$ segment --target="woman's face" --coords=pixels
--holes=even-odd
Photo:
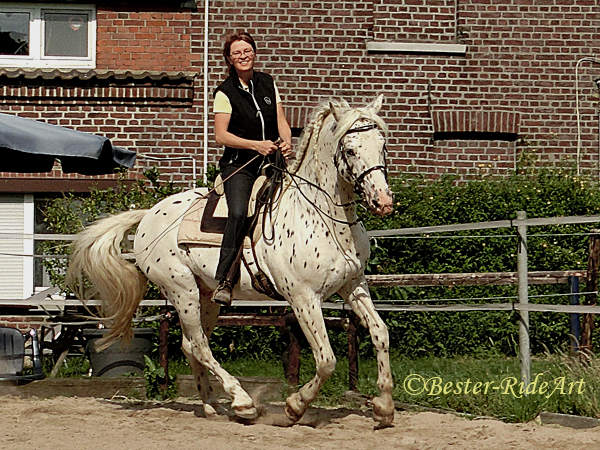
[[[251,44],[241,40],[231,43],[229,61],[236,70],[238,74],[252,70],[254,65],[255,55]]]

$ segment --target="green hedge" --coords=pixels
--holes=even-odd
[[[516,211],[525,211],[528,218],[600,214],[600,194],[597,185],[562,171],[541,170],[534,174],[516,175],[500,180],[477,180],[457,184],[450,176],[431,182],[415,178],[393,180],[396,208],[392,215],[382,218],[365,215],[363,219],[368,229],[389,229],[516,219]],[[517,270],[517,241],[515,228],[469,231],[404,238],[373,239],[368,273],[391,273],[502,272]],[[504,312],[422,313],[387,313],[385,317],[390,329],[392,347],[409,356],[435,355],[440,356],[487,353],[516,354],[518,337],[517,314]],[[589,231],[599,224],[580,224],[576,225],[528,227],[528,267],[530,271],[583,269],[587,267]],[[516,286],[480,286],[482,287],[372,289],[375,299],[416,299],[421,300],[445,298],[460,299],[461,303],[506,302],[510,299],[484,300],[491,297],[516,297]],[[569,344],[569,315],[555,313],[530,313],[532,348],[533,353],[563,349]],[[568,285],[550,286],[530,286],[530,296],[568,293]],[[568,303],[568,296],[531,298],[532,303]]]
[[[532,174],[511,176],[501,180],[480,179],[458,184],[451,176],[432,181],[415,177],[394,179],[391,183],[395,197],[395,212],[387,217],[374,217],[361,208],[360,213],[367,229],[389,229],[514,219],[518,210],[526,211],[528,218],[600,214],[600,192],[595,184],[562,171],[540,170]],[[372,251],[367,273],[424,273],[517,271],[517,233],[515,228],[460,232],[438,235],[371,239]],[[437,356],[499,354],[514,355],[517,351],[517,314],[504,312],[418,313],[382,313],[390,329],[391,349],[409,357],[433,355]],[[160,183],[157,171],[149,171],[147,182],[105,191],[93,190],[90,197],[76,197],[69,194],[49,204],[46,211],[46,224],[50,232],[74,233],[85,223],[104,214],[134,207],[146,207],[176,191],[171,184]],[[599,224],[532,227],[528,229],[529,270],[560,270],[585,269],[587,264],[588,232]],[[244,356],[269,357],[278,355],[282,348],[278,332],[270,327],[217,328],[212,340],[215,353],[220,359]],[[458,299],[462,302],[505,302],[509,299],[488,300],[488,297],[516,297],[516,286],[483,286],[479,287],[454,287],[371,289],[375,300],[394,299],[425,302],[435,299]],[[565,350],[569,342],[569,315],[555,313],[530,313],[532,348],[534,352]],[[568,286],[530,286],[530,295],[568,293]],[[337,352],[346,352],[344,334],[330,333]],[[361,341],[361,356],[371,355],[370,339],[363,330]],[[547,303],[568,303],[568,297],[562,296],[529,300]],[[61,267],[53,267],[57,260],[48,260],[47,265],[55,275],[55,281],[60,282]],[[64,249],[50,243],[47,252],[65,253]]]

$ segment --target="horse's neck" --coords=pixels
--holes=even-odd
[[[354,220],[355,210],[354,206],[340,207],[335,205],[346,205],[352,203],[355,197],[352,186],[340,176],[334,162],[334,156],[337,149],[337,142],[333,141],[331,132],[326,130],[319,134],[318,139],[312,139],[296,174],[318,187],[318,189],[304,185],[302,181],[298,181],[305,196],[319,208],[328,214],[332,215],[337,219],[350,222]],[[327,120],[322,128],[326,128]]]

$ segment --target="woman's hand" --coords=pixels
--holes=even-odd
[[[292,154],[292,147],[290,143],[286,142],[282,142],[280,143],[279,144],[279,149],[282,153],[282,154],[286,159],[289,158]]]
[[[268,140],[262,141],[253,141],[253,150],[257,151],[260,155],[266,156],[271,154],[275,152],[278,148],[277,144],[272,141]]]

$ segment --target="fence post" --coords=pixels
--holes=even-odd
[[[580,322],[580,313],[572,313],[570,316],[571,352],[572,355],[576,355],[579,351],[579,347],[581,335]],[[579,285],[579,276],[569,276],[570,296],[570,305],[580,305],[579,292],[580,292]]]
[[[358,336],[359,318],[353,311],[349,311],[348,314],[349,320],[349,324],[347,332],[348,350],[349,372],[349,391],[358,391],[359,360],[358,359]]]
[[[161,316],[159,328],[159,365],[164,369],[164,378],[160,380],[159,385],[162,391],[167,391],[169,386],[168,359],[168,346],[169,324],[170,313],[164,307],[160,311]]]
[[[598,279],[600,248],[600,230],[594,229],[590,231],[586,287],[586,291],[584,305],[596,305],[597,299]],[[592,333],[594,326],[594,314],[582,314],[582,324],[580,350],[587,353],[589,355],[592,350]]]
[[[289,315],[286,319],[286,324],[283,328],[283,336],[288,342],[287,348],[284,351],[282,358],[285,374],[289,389],[295,393],[298,389],[299,383],[301,347],[299,340],[299,336],[301,336],[302,332],[293,315]]]
[[[526,213],[523,211],[517,211],[518,253],[518,298],[520,307],[528,305],[528,271],[527,248],[527,236]],[[519,332],[520,364],[521,362],[521,380],[526,388],[530,381],[530,351],[529,328],[529,311],[524,309],[520,309]]]

